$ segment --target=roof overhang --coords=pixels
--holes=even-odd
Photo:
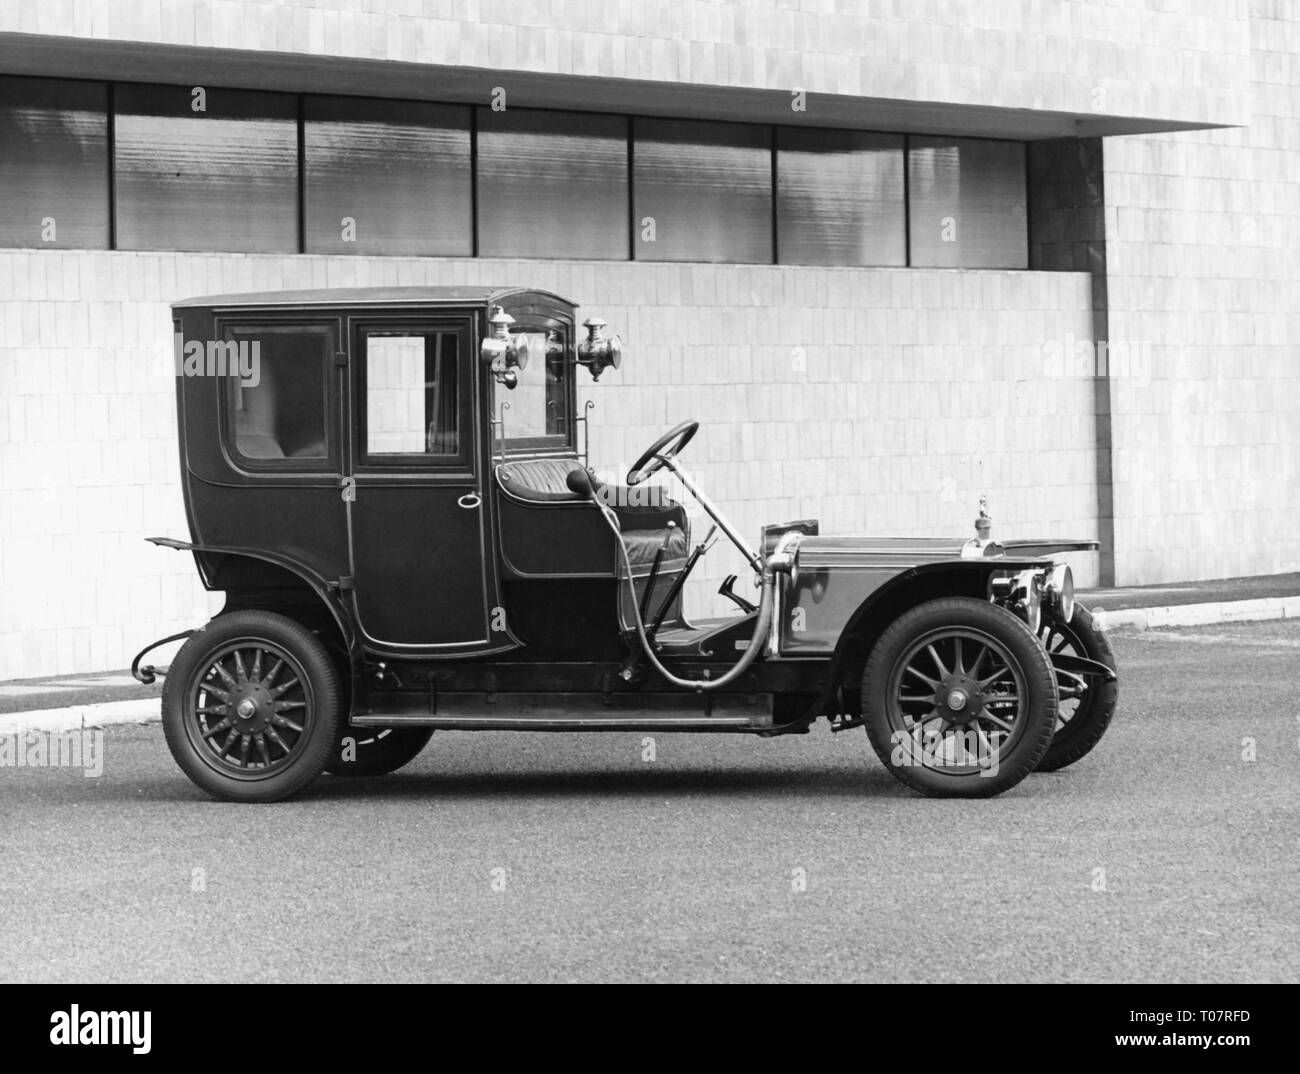
[[[608,112],[777,124],[1026,140],[1140,134],[1209,128],[1224,125],[1118,115],[985,106],[957,103],[808,93],[805,112],[792,112],[789,91],[555,74],[510,70],[509,106]],[[396,61],[19,34],[0,34],[0,73],[131,82],[147,82],[486,104],[506,73],[495,69],[430,65]]]
[[[567,307],[576,308],[575,303],[551,292],[533,288],[448,285],[444,286],[414,286],[334,288],[221,294],[191,297],[173,303],[172,308],[293,307],[393,306],[406,305],[424,306],[439,305],[482,305],[497,304],[518,296],[536,296]]]

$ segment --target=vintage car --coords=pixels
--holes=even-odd
[[[1116,706],[1115,661],[1107,641],[1074,597],[1070,567],[1048,557],[1097,546],[1090,541],[992,540],[983,509],[973,539],[823,537],[815,520],[768,525],[752,547],[677,461],[699,426],[686,420],[649,444],[620,484],[600,480],[585,459],[587,408],[577,409],[577,367],[596,377],[621,363],[622,345],[599,318],[576,324],[576,304],[542,290],[426,287],[222,295],[174,305],[180,469],[191,539],[151,538],[159,546],[192,552],[204,586],[226,594],[222,612],[188,638],[168,668],[133,665],[138,678],[164,674],[163,730],[176,762],[201,789],[223,800],[272,801],[300,792],[323,773],[379,776],[409,762],[438,730],[733,732],[769,737],[807,732],[823,716],[833,732],[863,726],[884,766],[906,785],[931,796],[993,796],[1037,770],[1061,769],[1088,753],[1104,733]],[[736,546],[753,577],[752,601],[724,582],[734,616],[690,621],[683,610],[683,585],[719,533]],[[711,522],[707,536],[693,542],[688,496]]]

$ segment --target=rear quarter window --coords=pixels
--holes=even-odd
[[[228,327],[223,335],[224,355],[217,354],[218,363],[224,358],[229,386],[225,429],[228,446],[237,458],[258,468],[289,469],[325,469],[332,455],[329,434],[329,369],[334,348],[330,329],[325,326],[241,325]]]

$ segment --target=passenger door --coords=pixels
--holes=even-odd
[[[348,506],[354,606],[361,630],[372,648],[413,655],[487,652],[514,646],[494,610],[498,606],[495,570],[484,554],[491,531],[477,423],[481,389],[472,352],[473,322],[469,314],[439,318],[353,318],[351,323],[352,441],[343,497]]]

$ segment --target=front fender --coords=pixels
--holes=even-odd
[[[1115,682],[1118,678],[1116,671],[1102,662],[1071,654],[1061,653],[1048,653],[1056,671],[1082,676],[1092,675],[1100,677],[1104,682]]]
[[[784,657],[827,656],[838,651],[846,635],[862,632],[863,624],[878,616],[888,617],[885,624],[910,607],[930,599],[947,596],[967,596],[984,600],[989,594],[989,577],[995,573],[1049,567],[1042,561],[990,557],[964,560],[951,559],[899,568],[873,565],[820,567],[810,570],[800,566],[795,584],[786,587],[782,595],[777,653]]]
[[[919,565],[891,573],[860,599],[839,602],[844,614],[830,617],[838,621],[829,636],[822,635],[814,648],[783,647],[782,656],[828,655],[831,665],[823,695],[813,716],[821,714],[857,715],[857,687],[868,656],[880,635],[899,615],[920,604],[943,597],[963,596],[983,600],[988,598],[990,577],[998,572],[1044,566],[1042,561],[991,558],[947,561]],[[801,593],[817,583],[801,573],[799,584]],[[825,579],[827,587],[823,602],[830,593],[834,572]],[[788,620],[794,609],[804,604],[795,604],[783,610]],[[858,593],[863,587],[859,578]]]

